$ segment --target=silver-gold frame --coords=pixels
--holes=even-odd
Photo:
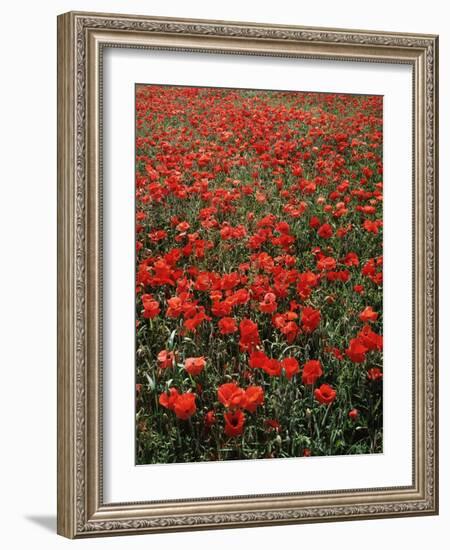
[[[58,16],[58,527],[58,533],[69,538],[214,528],[222,528],[438,514],[438,271],[438,176],[437,172],[438,136],[438,36],[426,35],[230,22],[71,12]],[[171,50],[211,53],[225,53],[410,64],[413,70],[413,294],[413,469],[412,486],[350,490],[152,502],[150,493],[146,502],[104,504],[102,496],[102,212],[101,206],[102,174],[101,127],[102,53],[104,47],[126,47]]]

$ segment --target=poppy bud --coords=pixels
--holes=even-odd
[[[207,412],[205,416],[205,425],[209,427],[216,423],[216,419],[215,412],[212,410],[211,410]]]

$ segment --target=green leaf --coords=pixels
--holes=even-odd
[[[148,381],[150,389],[153,391],[155,389],[156,383],[155,385],[155,380],[147,373],[145,373],[145,375]]]

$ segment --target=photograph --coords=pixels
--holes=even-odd
[[[135,164],[136,310],[135,347],[136,465],[212,461],[375,454],[383,452],[383,96],[375,95],[143,84],[135,85]]]

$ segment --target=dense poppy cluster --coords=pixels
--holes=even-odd
[[[137,86],[136,99],[136,451],[138,464],[236,459],[372,453],[382,452],[382,277],[383,273],[382,168],[382,97],[372,96],[160,86]]]

